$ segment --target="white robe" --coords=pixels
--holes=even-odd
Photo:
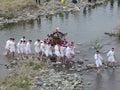
[[[64,57],[65,55],[65,47],[61,46],[60,47],[60,51],[61,57]]]
[[[101,55],[100,54],[96,54],[95,53],[94,58],[96,61],[95,60],[96,67],[102,66],[102,61],[103,59]]]
[[[60,56],[60,49],[58,45],[55,45],[54,49],[55,51],[55,55]]]
[[[66,52],[65,55],[67,58],[71,58],[71,48],[69,46],[66,48]]]
[[[10,43],[10,52],[15,52],[15,43],[16,42],[12,41]]]
[[[5,48],[6,50],[10,50],[10,44],[11,40],[7,40],[6,43]]]
[[[71,46],[71,54],[73,54],[74,56],[75,52],[75,46]]]
[[[20,42],[18,42],[17,45],[17,53],[20,54],[21,53],[20,48]]]
[[[31,54],[31,46],[30,42],[27,42],[26,47],[26,54]]]
[[[115,62],[114,53],[115,52],[111,50],[107,53],[108,61],[111,62]]]
[[[35,52],[38,53],[40,52],[40,42],[36,41],[35,41],[34,45],[35,49]]]
[[[42,42],[40,46],[40,50],[44,55],[45,51],[45,44],[43,43]]]
[[[52,55],[51,45],[46,44],[45,47],[45,54],[48,58],[49,54],[51,57]]]

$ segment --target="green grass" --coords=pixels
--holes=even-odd
[[[21,82],[17,81],[18,82],[13,82],[13,85],[11,86],[14,86],[18,88],[25,88],[29,86],[30,84],[30,80],[26,75]]]

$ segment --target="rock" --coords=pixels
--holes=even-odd
[[[87,82],[87,85],[91,85],[92,83],[91,82]]]
[[[89,59],[87,58],[85,58],[84,61],[89,61]]]
[[[73,11],[80,11],[80,8],[77,6],[76,5],[73,9]]]
[[[92,69],[96,68],[96,65],[94,64],[89,64],[85,66],[88,68],[86,69]]]
[[[111,36],[115,36],[116,34],[112,32],[105,32],[104,34]]]
[[[80,72],[82,70],[79,68],[78,67],[76,71]]]
[[[81,65],[85,63],[82,61],[77,61],[77,63]]]
[[[65,68],[66,67],[63,63],[62,67]]]
[[[5,19],[2,17],[0,17],[0,21],[3,21]]]
[[[48,15],[54,15],[54,12],[52,11],[47,12],[50,14]]]
[[[17,65],[17,61],[15,60],[11,62],[10,65],[12,66]]]
[[[57,89],[58,90],[62,90],[62,87],[59,86]]]
[[[75,51],[76,54],[80,54],[80,51]]]
[[[82,65],[78,65],[79,69],[81,66]]]
[[[82,45],[82,43],[77,43],[77,45]]]
[[[70,71],[74,70],[74,68],[69,68]]]

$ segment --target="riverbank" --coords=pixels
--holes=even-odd
[[[40,5],[36,4],[34,0],[26,0],[24,3],[24,0],[16,1],[18,0],[12,0],[14,1],[7,0],[3,1],[1,0],[0,3],[0,28],[3,28],[4,26],[4,25],[12,23],[25,22],[25,21],[34,20],[38,18],[40,16],[45,16],[54,15],[61,12],[73,12],[80,11],[80,9],[81,7],[94,6],[104,3],[107,0],[100,0],[99,2],[99,0],[95,2],[92,2],[90,3],[85,0],[81,0],[76,4],[73,3],[69,0],[67,0],[63,3],[62,4],[59,0],[55,1],[51,1],[51,0],[49,2],[43,1],[42,0]]]
[[[12,72],[7,76],[3,79],[0,80],[0,89],[3,90],[25,90],[60,90],[83,90],[84,88],[85,87],[91,84],[91,82],[84,82],[83,77],[82,71],[86,71],[90,69],[85,67],[84,66],[84,62],[82,61],[78,61],[74,63],[66,62],[68,63],[57,64],[53,62],[47,61],[49,62],[43,62],[43,61],[28,59],[30,60],[17,60],[19,61],[13,60],[10,64],[6,65],[7,68],[12,70]],[[93,69],[92,67],[91,69]]]

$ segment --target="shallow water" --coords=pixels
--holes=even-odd
[[[93,57],[94,51],[95,50],[91,49],[91,42],[93,42],[97,39],[100,39],[104,45],[104,48],[102,49],[110,49],[111,47],[115,47],[117,55],[117,59],[119,62],[120,47],[119,49],[120,43],[120,41],[117,40],[117,38],[111,37],[104,35],[104,32],[110,31],[116,26],[120,23],[120,2],[117,2],[120,0],[115,0],[115,2],[111,2],[95,7],[89,7],[84,8],[82,7],[80,12],[72,13],[64,12],[66,13],[61,13],[55,16],[43,17],[41,17],[34,21],[31,20],[30,22],[26,23],[23,22],[16,25],[12,24],[0,31],[0,42],[1,40],[0,47],[1,47],[0,54],[0,75],[4,75],[7,72],[4,66],[8,61],[8,60],[4,55],[3,57],[5,43],[8,38],[10,37],[14,37],[16,40],[17,43],[22,36],[26,36],[27,40],[32,38],[33,42],[38,38],[42,39],[43,40],[46,36],[48,34],[53,32],[56,27],[59,27],[62,32],[67,32],[68,34],[67,38],[69,42],[70,41],[74,41],[77,45],[77,43],[82,43],[84,44],[80,46],[79,49],[81,51],[80,56],[80,58],[89,58],[90,62],[93,62]],[[87,90],[111,90],[106,88],[108,87],[103,86],[100,84],[100,89],[96,89],[95,87]],[[90,73],[90,77],[88,75],[88,79],[91,77],[92,80],[95,81],[95,79],[96,75],[91,75]],[[105,82],[104,78],[102,77],[101,81],[98,80],[99,82],[104,84]],[[119,71],[117,71],[113,72],[116,74],[116,72],[117,72],[117,76],[114,78],[119,78]],[[107,77],[106,73],[104,73],[103,76]],[[113,90],[118,90],[118,88],[116,87],[117,89],[110,89]],[[105,57],[104,53],[103,56]],[[98,88],[99,86],[99,85],[97,86]],[[115,82],[110,82],[113,83]]]

